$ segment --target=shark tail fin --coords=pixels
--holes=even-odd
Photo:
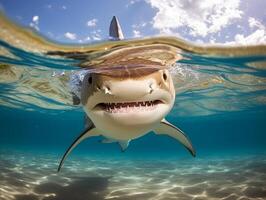
[[[113,16],[113,17],[110,24],[109,32],[109,36],[111,40],[123,40],[124,38],[122,30],[118,20],[116,16]]]

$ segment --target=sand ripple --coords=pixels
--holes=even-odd
[[[244,156],[224,159],[202,158],[182,160],[178,159],[156,160],[138,159],[120,159],[108,157],[106,159],[94,157],[78,157],[68,160],[61,173],[56,173],[58,158],[52,155],[36,155],[17,153],[10,154],[0,153],[0,199],[7,200],[86,200],[84,199],[94,200],[108,199],[113,200],[170,200],[176,199],[183,200],[191,199],[196,200],[213,199],[234,200],[256,199],[261,200],[266,198],[266,156]]]

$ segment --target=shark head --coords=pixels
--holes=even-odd
[[[115,76],[108,73],[88,73],[83,80],[81,94],[81,102],[86,113],[98,129],[104,132],[113,138],[123,139],[130,139],[135,138],[151,130],[153,126],[161,121],[170,111],[174,105],[175,93],[173,82],[168,70],[164,69],[160,70],[156,69],[151,69],[141,73],[135,73],[139,71],[137,70],[132,71],[128,70],[114,69],[112,72],[114,75],[114,71],[118,70]]]

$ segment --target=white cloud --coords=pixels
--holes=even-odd
[[[236,34],[234,37],[234,41],[227,42],[224,44],[231,45],[253,45],[262,44],[266,44],[266,28],[261,22],[256,19],[252,17],[249,17],[248,22],[248,24],[252,31],[250,34],[245,36],[244,34]]]
[[[224,43],[226,45],[251,45],[266,44],[266,30],[258,29],[256,31],[246,36],[245,36],[242,34],[236,34],[234,38],[234,41],[232,41]]]
[[[101,40],[101,36],[99,35],[94,35],[93,34],[92,39],[97,41]]]
[[[46,8],[51,9],[62,10],[66,10],[67,8],[67,6],[65,5],[60,6],[62,5],[56,5],[52,4],[54,5],[50,4],[45,5]]]
[[[138,29],[143,28],[147,26],[147,22],[142,22],[138,24],[133,24],[131,27],[134,29]]]
[[[102,31],[99,29],[93,31],[91,31],[90,38],[90,39],[94,40],[98,40],[97,41],[102,39],[101,35],[100,34]]]
[[[141,35],[140,31],[136,30],[133,30],[133,37],[137,38],[135,37],[141,37]]]
[[[39,17],[40,16],[36,15],[32,17],[32,22],[30,22],[29,26],[30,24],[30,26],[38,31],[40,30],[39,27]]]
[[[131,0],[130,3],[132,5],[140,1],[138,0]]]
[[[92,19],[87,22],[87,26],[89,27],[93,27],[97,25],[98,20],[95,18],[93,19]]]
[[[32,21],[38,23],[39,21],[39,16],[33,16]]]
[[[129,0],[131,1],[127,4],[126,5],[127,9],[130,5],[131,6],[141,1],[139,0]]]
[[[147,25],[149,23],[145,22],[143,22],[136,24],[132,24],[131,26],[133,30],[132,33],[133,33],[133,37],[137,38],[138,37],[142,37],[143,35],[142,36],[141,31],[142,31],[146,30],[144,29]]]
[[[240,4],[240,0],[176,0],[146,0],[157,12],[153,19],[152,24],[154,28],[159,30],[161,34],[162,33],[171,34],[175,33],[178,28],[189,27],[189,34],[193,36],[200,36],[204,37],[210,33],[216,33],[236,20],[241,18],[242,12],[239,8]]]
[[[74,33],[66,32],[64,35],[65,37],[71,40],[73,40],[77,39],[77,35]]]
[[[91,37],[89,36],[85,37],[87,38],[80,39],[79,38],[78,43],[82,43],[80,44],[85,43],[91,40]]]
[[[249,17],[248,22],[249,22],[249,26],[250,28],[254,28],[265,29],[265,26],[260,22],[256,19],[252,17]]]

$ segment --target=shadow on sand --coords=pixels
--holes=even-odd
[[[108,179],[110,178],[96,177],[87,177],[85,178],[79,178],[70,182],[67,186],[63,186],[59,184],[54,182],[50,182],[44,183],[39,185],[34,188],[34,192],[38,193],[39,194],[53,194],[53,195],[43,198],[43,200],[74,200],[72,199],[79,200],[84,200],[84,196],[87,199],[100,200],[104,199],[105,192],[103,192],[107,189],[108,185]],[[15,196],[17,200],[35,200],[39,199],[38,196],[32,195],[34,194],[30,194],[28,195],[19,195]]]

